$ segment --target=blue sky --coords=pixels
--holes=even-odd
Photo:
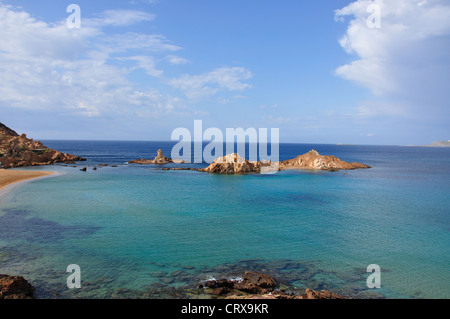
[[[0,1],[0,121],[20,132],[27,132],[28,136],[42,139],[170,140],[171,132],[179,126],[193,130],[193,120],[203,120],[203,127],[218,127],[224,131],[228,127],[280,128],[280,142],[380,144],[430,144],[433,140],[449,140],[450,62],[450,2],[443,0],[356,0],[282,1],[250,0],[239,1],[183,0],[64,1],[58,0]],[[73,2],[81,7],[81,29],[68,29],[66,7]],[[380,7],[380,28],[369,28],[367,21],[371,14],[367,9],[373,2]]]

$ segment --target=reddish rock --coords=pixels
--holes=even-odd
[[[0,274],[0,299],[32,299],[34,292],[35,288],[26,280],[21,276],[11,276],[3,274]]]
[[[277,285],[274,279],[270,276],[266,274],[254,272],[247,271],[243,277],[242,281],[235,283],[233,288],[239,290],[250,293],[264,293],[267,291],[273,290]]]
[[[364,164],[354,162],[352,163],[345,162],[334,156],[326,156],[320,155],[316,150],[312,150],[305,154],[297,156],[296,158],[280,162],[279,166],[280,170],[287,169],[315,169],[335,171],[342,169],[345,170],[361,168],[369,168],[371,167]]]
[[[260,173],[263,169],[267,171],[291,169],[313,169],[335,171],[342,169],[347,170],[361,168],[369,168],[371,167],[357,162],[351,163],[345,162],[334,156],[322,156],[315,149],[305,154],[297,156],[296,158],[276,163],[273,166],[271,162],[253,161],[249,161],[234,153],[218,158],[211,164],[207,167],[197,171],[221,174],[235,174]]]
[[[198,171],[205,172],[220,174],[236,174],[257,173],[261,172],[261,168],[264,166],[270,167],[271,162],[251,161],[246,160],[236,153],[232,153],[222,157],[215,159],[214,162],[207,167],[202,169],[198,169]]]
[[[237,290],[248,293],[257,293],[259,294],[266,293],[273,290],[277,285],[274,279],[269,275],[260,273],[247,271],[241,280],[220,279],[218,280],[209,280],[205,282],[198,287],[203,288],[208,288],[213,289],[226,288],[228,292],[232,290]]]
[[[230,291],[230,289],[226,287],[219,287],[221,288],[214,289],[213,294],[214,295],[219,296],[223,296],[229,293]]]
[[[25,134],[19,135],[14,131],[0,123],[0,163],[3,168],[9,168],[30,166],[47,165],[58,163],[73,163],[76,161],[85,161],[86,159],[73,155],[56,151],[45,146],[39,141],[27,138]]]
[[[317,291],[310,289],[306,289],[305,293],[302,295],[302,299],[343,299],[345,298],[341,296],[329,291],[325,290]]]
[[[287,293],[285,291],[276,289],[278,285],[272,276],[262,273],[247,271],[241,280],[220,279],[218,280],[209,280],[198,286],[201,289],[206,289],[205,292],[221,298],[232,299],[344,299],[343,297],[332,292],[324,290],[320,291],[316,291],[308,288],[303,294]]]

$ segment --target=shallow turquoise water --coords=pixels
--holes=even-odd
[[[185,288],[196,288],[199,282],[210,277],[238,275],[245,269],[269,272],[284,285],[300,288],[329,289],[351,296],[361,297],[369,292],[389,298],[450,298],[450,234],[449,201],[450,153],[448,149],[354,146],[314,145],[323,154],[332,154],[349,161],[356,160],[371,165],[373,169],[335,172],[284,171],[274,175],[219,176],[192,171],[161,171],[155,166],[120,165],[81,172],[76,168],[59,166],[50,167],[63,175],[35,181],[17,187],[0,199],[0,273],[19,274],[29,279],[37,288],[37,297],[85,297],[92,298],[184,296]],[[130,158],[112,155],[111,144],[89,145],[80,148],[72,142],[54,142],[59,149],[63,146],[89,158],[87,166],[104,162],[120,164],[128,160],[142,157],[142,145],[126,144]],[[68,264],[80,264],[82,275],[82,289],[68,290],[66,284]],[[365,285],[368,264],[380,264],[382,288],[369,291]],[[294,157],[311,149],[310,145],[281,144],[281,159]]]

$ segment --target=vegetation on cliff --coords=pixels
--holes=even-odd
[[[48,165],[56,163],[73,163],[76,161],[84,161],[85,159],[78,156],[60,152],[56,150],[47,147],[39,141],[36,141],[31,138],[27,138],[26,134],[19,135],[13,130],[1,123],[0,124],[0,167],[7,168],[21,167],[43,165]]]

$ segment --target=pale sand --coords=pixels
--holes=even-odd
[[[0,189],[1,189],[10,184],[26,180],[53,174],[53,172],[45,171],[38,171],[18,170],[14,170],[0,169]]]

